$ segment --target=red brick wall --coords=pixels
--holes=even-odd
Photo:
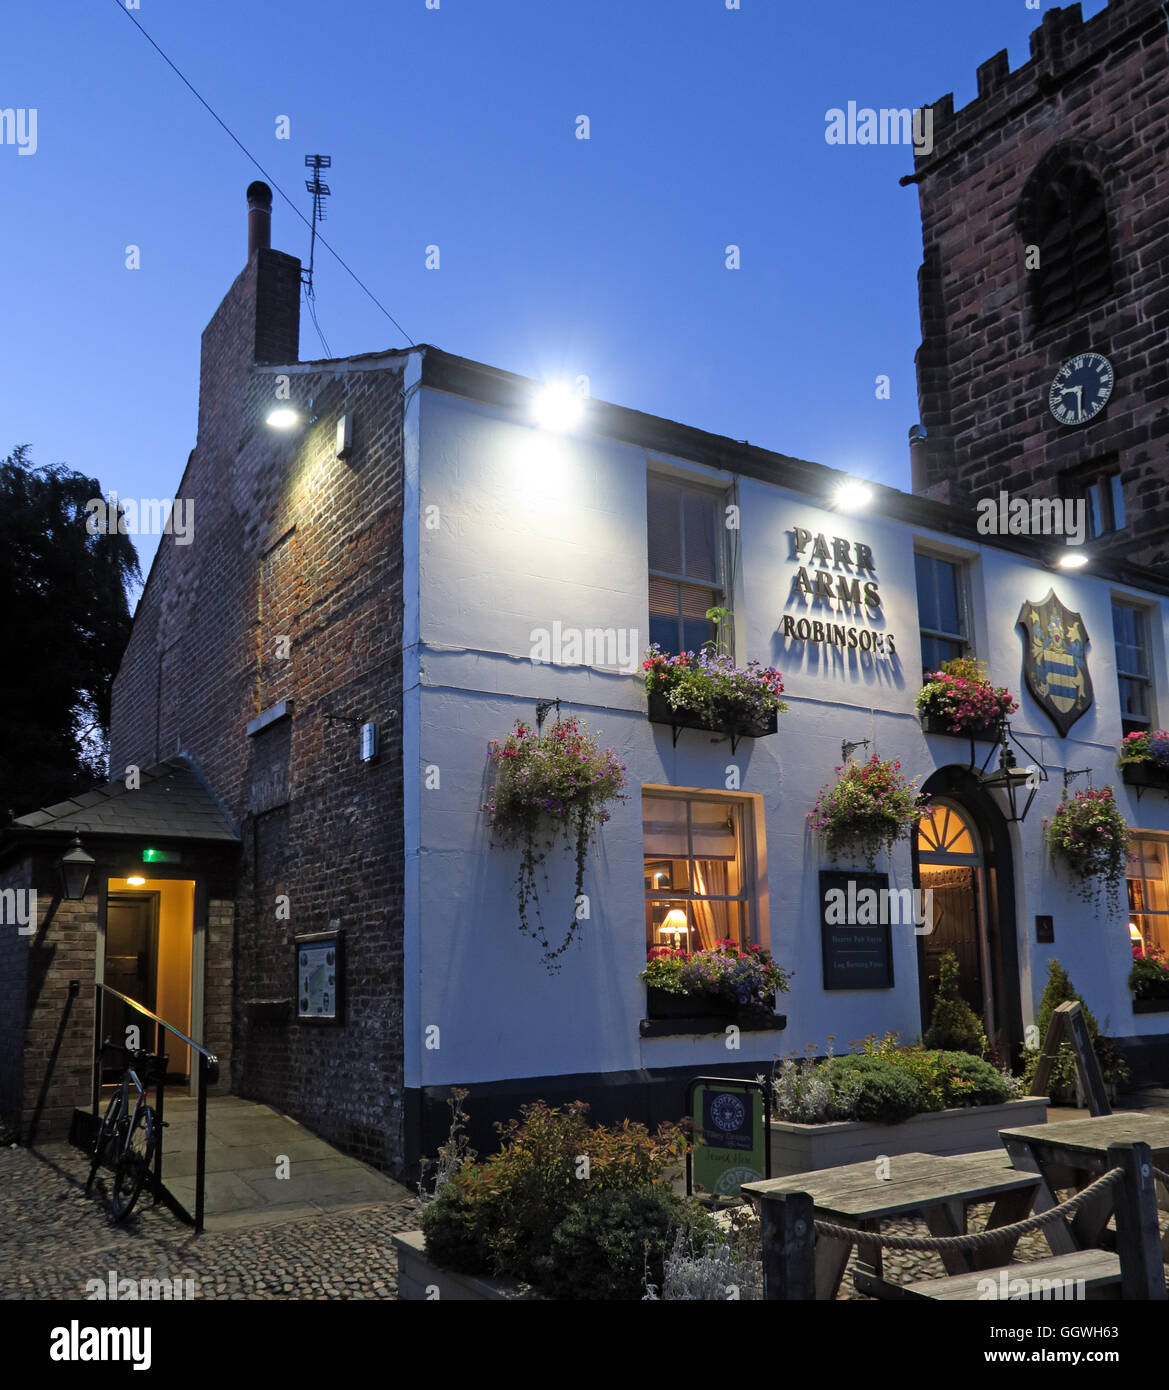
[[[213,921],[209,942],[207,1007],[222,1028],[230,992],[233,1026],[232,1085],[240,1094],[276,1105],[348,1151],[386,1168],[401,1159],[402,1029],[402,775],[400,746],[402,558],[401,357],[309,370],[253,366],[281,351],[295,364],[292,330],[299,287],[290,258],[261,251],[237,280],[204,335],[198,438],[179,494],[194,500],[195,542],[183,548],[164,538],[141,602],[113,696],[112,768],[188,751],[243,827],[244,848],[234,923]],[[274,1016],[273,1001],[292,1003],[295,934],[328,929],[335,921],[345,930],[347,1013],[341,1026],[311,1026]],[[281,374],[290,378],[292,404],[315,421],[284,435],[263,424]],[[328,717],[380,723],[382,758],[372,766],[359,762],[357,729]],[[284,698],[293,701],[292,723],[249,738],[245,723]],[[336,425],[345,411],[354,416],[354,450],[347,462],[335,458]],[[290,898],[290,917],[277,916],[277,894]],[[281,638],[291,639],[287,658],[278,651]]]
[[[1127,557],[1149,564],[1169,563],[1169,490],[1166,334],[1169,329],[1169,183],[1163,154],[1169,143],[1169,40],[1158,0],[1113,0],[1107,9],[1084,24],[1079,5],[1050,10],[1031,38],[1031,60],[1012,74],[1004,51],[980,67],[978,99],[955,114],[950,95],[934,105],[934,152],[917,160],[925,255],[919,283],[923,337],[917,360],[921,419],[929,434],[926,486],[951,483],[949,500],[996,493],[1002,487],[1053,494],[1055,478],[1068,467],[1117,454],[1131,529],[1122,541]],[[1025,182],[1044,154],[1063,141],[1081,142],[1097,162],[1103,180],[1112,236],[1115,294],[1077,321],[1036,331],[1031,324],[1024,240],[1015,222]],[[1060,363],[1088,347],[1108,355],[1117,373],[1113,398],[1103,415],[1082,428],[1061,427],[1047,411],[1047,389]]]

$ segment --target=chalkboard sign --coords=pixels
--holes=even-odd
[[[820,871],[820,901],[824,989],[831,990],[890,989],[894,986],[891,931],[887,874],[844,871]]]

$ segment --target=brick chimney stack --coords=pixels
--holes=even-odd
[[[237,438],[242,424],[243,396],[251,366],[258,364],[294,364],[299,360],[300,260],[271,248],[272,191],[266,183],[257,180],[247,187],[248,225],[248,260],[203,333],[199,398],[199,443],[221,432],[229,420]]]

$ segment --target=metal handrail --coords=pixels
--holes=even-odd
[[[104,1048],[104,996],[108,993],[155,1023],[155,1052],[163,1055],[166,1034],[170,1032],[198,1054],[196,1153],[196,1181],[194,1227],[196,1236],[204,1230],[206,1158],[206,1112],[207,1086],[219,1081],[220,1067],[218,1058],[206,1048],[138,1002],[109,986],[96,982],[96,1034],[93,1091],[93,1116],[98,1123],[101,1088],[101,1059]],[[156,1116],[158,1127],[158,1138],[155,1153],[155,1170],[152,1184],[156,1202],[162,1191],[163,1117],[165,1074],[164,1068],[157,1080]]]

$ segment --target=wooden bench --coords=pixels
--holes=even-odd
[[[1101,1250],[1085,1250],[1046,1258],[1025,1264],[1010,1265],[940,1278],[920,1280],[901,1286],[886,1285],[882,1297],[910,1300],[975,1301],[994,1298],[1015,1301],[1077,1300],[1082,1298],[1119,1297],[1121,1272],[1119,1255]],[[1025,1284],[1026,1292],[1018,1289],[1019,1280]],[[994,1281],[989,1288],[986,1280]]]

